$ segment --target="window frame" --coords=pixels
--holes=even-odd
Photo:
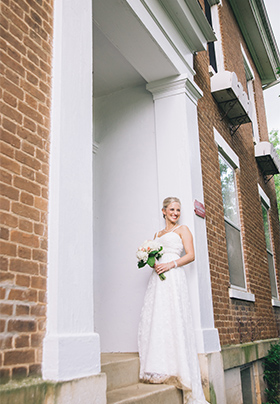
[[[239,285],[230,284],[229,293],[229,297],[231,298],[253,302],[255,302],[255,295],[249,292],[248,293],[246,275],[244,259],[244,252],[242,232],[241,226],[240,215],[240,202],[238,196],[238,189],[236,179],[236,170],[240,168],[239,159],[237,155],[214,127],[214,138],[218,148],[218,152],[228,163],[233,168],[234,172],[234,176],[236,196],[237,207],[238,211],[239,223],[239,227],[238,227],[224,216],[224,220],[234,227],[240,232],[241,254],[242,264],[243,268],[244,282],[245,286],[243,287],[237,286]],[[219,167],[220,169],[220,162]]]
[[[244,68],[246,79],[247,85],[248,99],[250,100],[252,107],[252,123],[253,139],[255,144],[259,143],[261,141],[260,140],[257,115],[256,111],[255,96],[254,85],[255,77],[254,72],[249,61],[242,44],[240,44],[242,54],[243,58]]]
[[[272,236],[271,228],[270,211],[271,205],[270,200],[263,190],[258,183],[258,187],[261,205],[261,210],[263,206],[266,209],[267,213],[267,218],[270,243],[270,249],[267,248],[267,244],[265,240],[265,247],[268,255],[269,254],[270,254],[272,258],[273,270],[274,279],[276,292],[276,296],[273,296],[271,281],[269,263],[268,261],[268,270],[270,279],[271,291],[271,295],[272,305],[275,306],[280,307],[279,294],[276,274],[275,265],[275,257],[273,249]],[[263,218],[263,213],[262,215],[262,219],[264,235],[264,236],[266,240],[265,231],[264,221]]]

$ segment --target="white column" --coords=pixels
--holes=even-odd
[[[62,381],[93,375],[100,372],[100,356],[99,337],[94,331],[93,288],[93,216],[92,195],[93,191],[92,170],[92,21],[92,0],[56,0],[54,4],[54,45],[53,66],[50,171],[49,226],[49,250],[47,304],[47,331],[43,348],[43,378]]]
[[[198,125],[197,120],[197,101],[202,95],[201,91],[185,74],[171,78],[149,83],[146,88],[153,94],[155,111],[158,175],[159,192],[160,202],[167,196],[176,196],[180,198],[182,203],[182,215],[179,223],[187,224],[193,234],[196,254],[196,260],[188,266],[188,275],[193,315],[195,325],[198,353],[216,352],[220,350],[220,346],[218,333],[214,326],[211,286],[207,244],[206,225],[205,219],[194,215],[194,199],[203,203],[203,194]]]

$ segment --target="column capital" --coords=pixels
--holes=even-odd
[[[203,93],[199,87],[189,78],[187,74],[182,75],[174,76],[166,78],[152,82],[150,82],[146,85],[146,89],[153,94],[153,99],[155,100],[172,96],[176,95],[183,94],[187,95],[196,105],[198,100],[198,99],[202,97]]]

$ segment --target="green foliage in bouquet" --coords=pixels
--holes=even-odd
[[[142,259],[138,263],[138,268],[142,268],[143,267],[147,264],[151,267],[153,268],[157,259],[159,259],[162,255],[161,250],[162,252],[163,248],[162,245],[159,250],[157,250],[149,251],[148,255],[148,259],[145,263]],[[161,280],[165,280],[166,278],[164,274],[159,274],[159,276]]]

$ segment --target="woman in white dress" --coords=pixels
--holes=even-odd
[[[195,259],[192,234],[186,225],[177,225],[181,212],[181,206],[179,198],[165,198],[162,211],[166,222],[166,228],[156,233],[154,238],[158,240],[163,247],[164,254],[155,265],[149,281],[142,310],[139,328],[138,339],[140,362],[140,380],[149,383],[163,383],[172,384],[184,391],[184,402],[190,404],[207,404],[203,393],[194,333],[193,329],[186,274],[183,267]],[[166,277],[165,281],[158,278],[162,272]],[[182,255],[184,249],[186,254]]]

